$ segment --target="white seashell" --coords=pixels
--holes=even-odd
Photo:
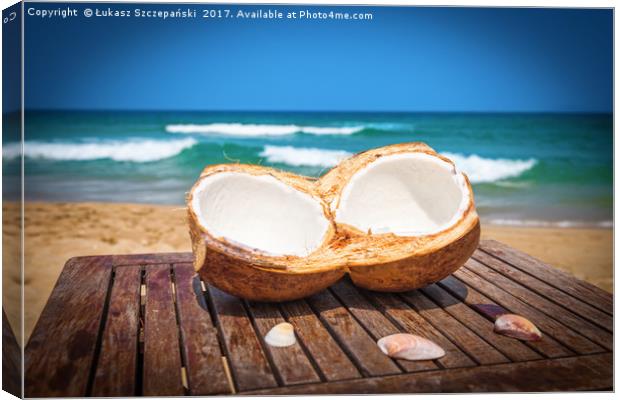
[[[495,332],[507,336],[526,341],[536,341],[541,339],[542,335],[538,328],[530,321],[521,316],[513,314],[504,314],[497,318],[494,327]]]
[[[296,343],[296,339],[294,331],[294,327],[290,323],[284,322],[273,327],[265,336],[265,342],[269,345],[275,347],[285,347],[290,346]]]
[[[430,360],[440,358],[445,355],[445,351],[435,343],[422,337],[410,334],[404,334],[400,333],[387,336],[380,339],[377,344],[383,353],[393,358],[409,360]]]

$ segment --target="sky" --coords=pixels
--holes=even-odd
[[[611,10],[378,7],[316,7],[315,10],[373,12],[373,20],[353,21],[284,19],[280,20],[201,19],[202,5],[184,5],[97,4],[89,8],[129,10],[136,8],[170,10],[189,8],[197,10],[197,18],[183,19],[84,17],[83,12],[87,5],[69,4],[78,11],[78,17],[56,18],[25,17],[25,104],[28,109],[327,111],[538,112],[611,112],[613,95],[613,15]],[[277,9],[285,13],[314,8],[302,6],[210,6],[210,9],[232,10]],[[63,8],[62,4],[29,3],[26,8]]]

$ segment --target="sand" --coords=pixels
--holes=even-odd
[[[153,252],[190,251],[190,243],[185,221],[186,213],[183,207],[136,204],[96,203],[27,203],[25,209],[25,250],[26,264],[24,293],[26,305],[24,324],[25,338],[29,336],[46,302],[66,260],[76,256],[110,254],[123,254]],[[612,268],[613,262],[613,242],[611,229],[573,229],[501,227],[482,224],[482,237],[499,240],[611,292],[613,288]],[[6,202],[3,206],[3,262],[5,266],[3,273],[3,301],[9,320],[14,327],[18,326],[19,316],[19,269],[11,266],[17,266],[17,259],[19,239],[19,223],[18,204]]]

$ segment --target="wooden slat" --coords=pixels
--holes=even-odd
[[[452,296],[445,290],[436,284],[433,284],[422,289],[423,293],[441,306],[445,311],[468,327],[493,346],[504,354],[513,361],[527,361],[539,359],[542,357],[530,348],[518,341],[505,336],[494,333],[494,324],[490,321],[473,310],[461,301]]]
[[[85,396],[99,332],[101,328],[102,316],[112,270],[110,257],[89,258],[83,265],[79,259],[72,259],[65,266],[30,338],[25,355],[25,392],[27,397],[74,397]]]
[[[199,278],[194,271],[192,264],[173,264],[177,308],[181,334],[181,346],[186,367],[189,390],[189,394],[194,396],[227,393],[231,391],[222,360],[222,356],[217,336],[217,330],[211,320]]]
[[[324,291],[309,297],[307,301],[333,333],[340,343],[341,347],[345,348],[358,365],[364,376],[378,376],[397,373],[401,372],[397,365],[387,356],[383,354],[374,341],[355,320],[351,315],[328,290]]]
[[[439,286],[447,290],[454,296],[472,308],[477,309],[477,305],[481,304],[494,305],[493,301],[476,290],[468,286],[451,276],[450,276],[439,282]],[[544,335],[540,341],[531,342],[527,342],[527,345],[535,349],[547,357],[563,357],[573,355],[573,352],[548,335]],[[494,317],[488,317],[493,321]],[[486,315],[483,311],[481,314]]]
[[[613,357],[611,353],[550,360],[543,360],[459,369],[431,371],[390,376],[350,380],[351,381],[285,387],[275,390],[247,393],[255,395],[345,394],[420,393],[467,393],[490,392],[546,392],[600,390],[613,390]]]
[[[270,355],[276,368],[281,380],[285,385],[307,383],[321,381],[308,358],[304,352],[299,342],[291,346],[285,347],[276,347],[270,346],[265,343],[265,348]],[[276,325],[285,321],[275,304],[271,303],[248,302],[248,308],[258,331],[262,338]]]
[[[474,253],[474,258],[499,273],[521,284],[530,290],[539,294],[575,313],[581,317],[590,321],[610,331],[613,331],[613,317],[598,309],[546,283],[535,277],[524,272],[485,252],[479,250]]]
[[[185,263],[189,263],[193,262],[193,257],[192,253],[186,252],[178,252],[172,253],[159,253],[141,254],[119,255],[111,256],[115,266],[132,265],[136,265],[140,264],[144,265],[163,264]],[[88,256],[83,258],[89,258]]]
[[[105,325],[102,335],[102,343],[91,394],[98,397],[128,397],[136,395],[136,369],[138,350],[137,346],[139,329],[141,271],[140,266],[129,266],[115,269],[115,275],[110,297]]]
[[[582,336],[533,307],[519,300],[507,292],[484,279],[464,267],[454,273],[455,277],[481,292],[513,313],[521,315],[530,320],[542,331],[546,334],[551,336],[576,352],[580,354],[586,354],[599,352],[603,350],[602,348],[586,338]]]
[[[443,334],[456,344],[473,359],[480,364],[493,364],[509,362],[508,358],[486,342],[468,328],[435,304],[419,291],[416,290],[400,294],[407,303],[413,306],[418,313],[428,321]]]
[[[371,299],[378,307],[381,311],[395,321],[405,330],[410,333],[424,337],[435,342],[445,350],[445,356],[437,360],[440,365],[447,368],[464,367],[474,366],[477,364],[449,340],[415,311],[404,302],[392,294],[364,291],[367,297]]]
[[[21,397],[22,391],[21,370],[22,362],[21,358],[22,354],[21,350],[3,307],[2,312],[2,390],[3,390],[19,398]]]
[[[235,383],[239,391],[243,391],[261,388],[276,387],[277,383],[265,354],[249,319],[241,300],[209,285],[208,291],[215,313],[219,329],[225,345]]]
[[[401,332],[401,330],[397,327],[368,301],[353,285],[348,279],[342,279],[330,287],[335,295],[347,308],[372,336],[375,341],[383,337]],[[432,361],[418,361],[396,360],[397,363],[406,371],[410,372],[436,369],[439,367]]]
[[[513,266],[536,277],[565,292],[611,315],[613,314],[613,296],[609,293],[585,281],[579,280],[567,273],[556,268],[551,267],[539,260],[527,254],[496,241],[492,240],[484,240],[479,244],[482,250],[499,258]]]
[[[356,378],[362,376],[352,362],[338,345],[304,300],[288,302],[282,303],[281,308],[287,319],[294,327],[298,337],[308,351],[319,368],[324,378],[329,381],[336,380]]]
[[[151,265],[146,267],[146,293],[144,339],[143,394],[147,396],[163,396],[184,395],[181,372],[182,364],[179,343],[179,338],[170,275],[170,265]]]
[[[564,308],[538,295],[527,288],[504,276],[475,260],[471,259],[466,263],[466,268],[481,276],[491,281],[497,286],[501,288],[523,302],[528,304],[552,318],[562,323],[596,343],[608,349],[613,349],[613,335],[607,331],[576,315]]]

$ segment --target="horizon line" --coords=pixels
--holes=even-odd
[[[507,110],[416,110],[289,110],[251,109],[247,110],[241,109],[137,109],[107,109],[99,108],[95,109],[77,108],[25,108],[23,112],[120,112],[141,112],[168,113],[177,112],[200,113],[309,113],[331,113],[335,114],[339,113],[378,114],[614,114],[613,110],[606,111],[598,110]],[[2,112],[4,114],[20,113],[21,109]]]

